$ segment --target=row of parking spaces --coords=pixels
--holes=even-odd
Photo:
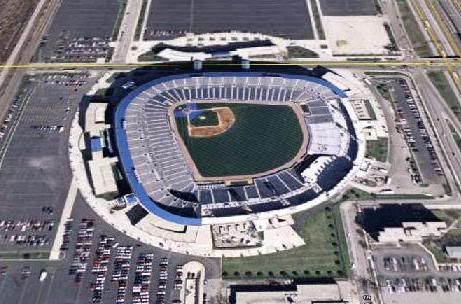
[[[133,287],[132,290],[132,303],[136,304],[143,303],[150,303],[150,294],[149,292],[150,288],[150,284],[152,273],[153,261],[154,253],[148,253],[146,254],[141,254],[138,258],[136,264],[136,268]]]
[[[397,278],[388,278],[382,277],[378,279],[381,288],[384,292],[391,293],[425,292],[454,292],[461,293],[461,277],[457,278],[435,277],[425,277],[411,278],[407,277]]]
[[[0,261],[0,303],[37,304],[74,304],[98,302],[96,295],[101,294],[101,303],[116,303],[120,291],[125,292],[124,303],[156,303],[157,294],[159,287],[160,264],[166,257],[168,261],[167,271],[169,274],[165,283],[163,303],[177,303],[180,297],[180,290],[175,288],[175,281],[177,277],[176,266],[185,264],[191,261],[201,261],[207,268],[207,279],[218,279],[221,273],[219,260],[184,255],[170,252],[143,244],[127,236],[109,225],[96,215],[92,209],[85,202],[82,196],[78,193],[71,216],[64,224],[63,238],[61,259],[57,261]],[[130,268],[126,277],[120,276],[127,282],[121,284],[120,280],[111,280],[116,268],[116,256],[124,258],[127,248],[132,248],[131,260],[126,259],[124,263],[129,264]],[[124,253],[117,255],[118,247],[123,249]],[[100,283],[103,275],[105,279],[102,287]],[[47,271],[47,275],[43,276],[43,270]],[[126,288],[119,288],[126,283]]]
[[[4,235],[0,240],[0,245],[13,245],[22,246],[39,247],[46,246],[50,245],[50,240],[48,236],[40,234],[26,235],[13,234],[11,235]]]
[[[189,32],[198,33],[228,32],[230,36],[233,30],[248,33],[259,33],[291,39],[313,39],[313,31],[306,0],[286,0],[282,2],[275,0],[255,0],[251,1],[237,0],[230,1],[226,0],[205,0],[199,1],[187,0],[158,0],[152,2],[148,13],[144,39],[163,40],[177,37]]]
[[[156,304],[161,304],[165,303],[166,288],[167,284],[168,276],[168,258],[163,258],[160,260],[159,267],[158,288],[158,290],[156,296]]]
[[[393,256],[391,257],[384,257],[383,262],[385,270],[389,271],[398,272],[413,272],[428,271],[428,266],[425,259],[419,256]]]
[[[36,219],[14,220],[0,220],[0,230],[7,231],[19,231],[23,232],[30,231],[35,231],[52,230],[55,224],[55,220],[42,220]]]
[[[20,219],[0,220],[0,246],[7,249],[12,246],[18,246],[23,247],[27,246],[34,247],[39,247],[48,246],[51,241],[48,233],[54,229],[55,224],[55,220],[51,219],[48,220],[44,219],[28,218],[30,219]]]
[[[372,0],[319,0],[323,16],[352,16],[371,15],[375,15],[377,12],[376,7],[377,3]]]
[[[62,235],[63,240],[62,244],[60,248],[60,251],[63,252],[67,251],[69,248],[70,243],[71,239],[72,230],[73,224],[73,219],[67,219],[65,223],[64,224],[64,230],[63,237]],[[61,236],[56,236],[59,237]]]
[[[438,267],[439,271],[448,272],[461,272],[461,263],[457,264],[438,264]]]
[[[114,241],[114,237],[108,237],[104,235],[101,235],[96,252],[91,272],[95,277],[95,281],[90,285],[93,290],[92,303],[102,303],[102,294],[107,276],[108,266],[111,256],[111,252],[113,245]]]
[[[47,34],[44,36],[36,57],[38,61],[51,62],[94,62],[101,58],[108,58],[111,54],[112,50],[109,46],[109,42],[117,37],[118,29],[116,26],[119,14],[123,14],[123,10],[125,6],[126,0],[100,0],[96,1],[90,0],[64,0],[59,9]]]
[[[89,261],[89,257],[93,241],[94,233],[94,223],[92,219],[82,219],[79,225],[77,234],[77,238],[75,246],[75,250],[73,256],[72,262],[70,266],[69,273],[71,275],[75,275],[74,279],[76,283],[77,282],[81,282],[84,274],[87,270],[87,266]]]
[[[133,246],[118,246],[117,249],[115,258],[114,263],[114,270],[112,276],[112,281],[116,281],[118,284],[116,302],[116,304],[121,304],[125,303],[125,299],[127,292],[128,277],[131,265],[131,261],[133,252]]]
[[[7,112],[2,124],[0,127],[0,144],[4,145],[3,144],[8,138],[8,134],[11,128],[15,123],[17,119],[24,107],[25,101],[29,99],[32,93],[32,90],[26,90],[21,90],[19,95],[15,97]]]
[[[444,174],[434,147],[427,129],[423,120],[421,111],[418,107],[415,97],[413,95],[409,85],[405,79],[398,78],[391,81],[394,89],[394,106],[396,114],[396,123],[397,131],[402,134],[415,160],[411,159],[408,160],[409,169],[413,182],[417,184],[434,184],[441,183]]]

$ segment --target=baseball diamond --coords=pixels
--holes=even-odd
[[[186,149],[202,177],[215,177],[214,181],[233,176],[240,176],[231,179],[251,179],[253,175],[269,171],[290,162],[298,153],[302,156],[307,150],[307,144],[303,144],[304,139],[303,128],[307,134],[302,117],[298,118],[293,108],[287,105],[275,104],[269,105],[265,104],[219,103],[201,103],[197,106],[202,109],[205,114],[211,109],[228,109],[235,117],[235,121],[231,126],[219,131],[219,135],[213,134],[209,136],[194,136],[189,119],[185,119],[181,117],[176,117],[176,121],[178,132]],[[203,126],[199,128],[207,128]],[[299,151],[303,147],[303,151]]]
[[[191,115],[187,115],[187,122],[188,136],[193,137],[201,137],[205,138],[219,135],[225,132],[230,128],[231,128],[235,121],[235,117],[233,112],[227,107],[214,107],[207,109],[203,110],[199,110],[200,115],[193,117]]]

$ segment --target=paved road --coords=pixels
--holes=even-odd
[[[18,41],[15,46],[12,52],[8,58],[5,64],[7,65],[11,65],[15,63],[20,52],[25,44],[27,39],[36,23],[38,16],[47,1],[48,0],[41,0],[36,7],[34,12],[30,18]],[[2,69],[0,72],[0,86],[4,82],[7,75],[9,69]]]
[[[386,0],[382,0],[381,5],[383,12],[388,18],[396,40],[399,47],[403,54],[407,58],[417,58],[411,44],[407,36],[399,14],[400,13],[398,9],[396,1]]]
[[[6,65],[3,65],[2,70],[3,79],[0,78],[0,120],[2,120],[6,114],[13,99],[25,74],[26,69],[11,69],[11,64],[29,64],[47,28],[51,22],[62,0],[43,0],[39,3],[42,4],[40,11],[38,10],[39,6],[34,14],[35,18],[31,18],[26,29],[20,39],[13,52],[8,60]]]
[[[351,270],[352,274],[352,278],[356,284],[360,299],[367,295],[375,297],[373,303],[377,303],[376,300],[379,296],[371,286],[369,283],[375,281],[372,275],[369,271],[369,260],[371,258],[366,248],[362,247],[361,243],[363,244],[364,240],[362,236],[357,233],[362,229],[355,223],[356,209],[356,205],[352,202],[346,202],[340,205],[341,216],[343,223],[349,254],[352,264]]]
[[[461,68],[461,58],[448,58],[444,59],[433,57],[435,58],[404,59],[402,60],[397,59],[388,61],[379,61],[372,59],[362,59],[346,60],[342,59],[332,60],[307,61],[301,60],[290,60],[276,63],[280,65],[289,65],[311,67],[316,67],[321,66],[333,68],[351,68],[355,69],[359,68],[372,69],[381,68],[394,70],[398,68],[422,68],[440,70],[447,70],[447,62],[453,67]],[[69,69],[102,69],[115,68],[130,70],[137,67],[152,66],[171,66],[175,63],[156,63],[152,64],[140,63],[130,63],[124,62],[118,63],[115,62],[111,63],[46,63],[18,64],[14,66],[16,69],[38,70]],[[203,65],[223,65],[234,66],[237,64],[228,62],[208,63]],[[260,65],[267,66],[273,63],[251,63],[255,66]],[[10,66],[0,65],[0,68],[8,68]]]
[[[424,71],[416,71],[412,76],[416,84],[423,101],[434,127],[437,136],[439,140],[441,149],[444,151],[446,159],[451,169],[451,175],[447,171],[446,174],[450,184],[454,184],[452,179],[457,182],[457,186],[461,185],[461,153],[455,143],[448,125],[446,119],[447,116],[452,118],[453,114],[447,107],[447,105],[430,81]],[[458,132],[461,130],[457,118],[456,120],[458,123],[454,125]]]
[[[113,58],[111,62],[117,63],[121,63],[126,62],[126,57],[134,37],[142,5],[142,0],[127,0],[127,4],[119,32],[118,43],[115,49]]]

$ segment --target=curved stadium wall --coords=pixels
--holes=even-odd
[[[117,106],[114,116],[114,129],[117,148],[121,165],[126,179],[132,191],[138,198],[143,207],[148,211],[168,221],[183,225],[198,225],[211,222],[216,218],[229,216],[233,218],[253,217],[257,215],[273,215],[280,214],[281,209],[290,209],[290,207],[304,205],[317,198],[323,193],[332,189],[346,177],[353,166],[353,162],[357,156],[357,145],[355,129],[346,109],[340,101],[339,106],[344,115],[347,125],[347,129],[351,138],[346,157],[339,157],[333,160],[325,170],[319,175],[318,179],[324,186],[319,194],[313,190],[305,191],[293,191],[292,193],[284,194],[277,204],[256,204],[249,209],[245,209],[246,201],[235,208],[231,207],[204,216],[200,213],[186,212],[187,207],[183,210],[179,207],[172,208],[152,198],[146,190],[136,171],[136,167],[131,154],[126,126],[127,120],[127,110],[139,96],[154,87],[162,94],[158,89],[163,87],[165,92],[170,89],[167,84],[191,81],[197,77],[216,78],[230,78],[237,79],[244,83],[245,79],[255,78],[276,78],[288,81],[299,81],[314,85],[319,89],[328,90],[339,99],[343,99],[347,97],[344,92],[331,83],[320,78],[304,75],[298,75],[251,72],[204,72],[199,74],[185,74],[163,77],[151,81],[139,87],[123,98]],[[194,208],[201,210],[200,202]],[[265,197],[261,201],[272,199]]]

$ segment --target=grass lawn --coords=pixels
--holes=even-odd
[[[356,188],[352,188],[345,193],[342,197],[342,201],[351,200],[357,201],[370,200],[396,200],[417,199],[433,199],[434,197],[421,194],[379,194],[369,193],[362,190]]]
[[[5,252],[0,252],[0,260],[6,260],[27,259],[41,259],[45,260],[49,258],[49,251],[33,251],[29,252],[25,251],[3,251]]]
[[[189,137],[186,118],[176,117],[178,131],[198,169],[203,176],[208,177],[257,174],[281,166],[290,161],[296,156],[303,143],[303,135],[301,126],[295,113],[291,107],[282,105],[229,104],[221,103],[213,104],[198,104],[202,107],[229,107],[234,114],[235,121],[232,127],[222,134],[207,138]]]
[[[461,137],[459,133],[457,132],[452,124],[448,122],[449,127],[452,134],[454,140],[459,150],[461,151]]]
[[[167,59],[163,57],[156,55],[157,54],[149,50],[149,52],[142,54],[138,57],[138,59],[140,62],[153,61],[166,61]]]
[[[443,98],[447,104],[451,109],[457,118],[461,120],[461,108],[458,100],[455,93],[453,91],[444,72],[442,71],[432,71],[427,73],[428,76]]]
[[[376,85],[376,88],[381,96],[386,100],[392,102],[393,99],[391,94],[390,87],[388,84],[383,83]]]
[[[461,210],[457,210],[453,209],[452,210],[448,209],[449,210],[443,209],[439,209],[441,210],[432,210],[433,213],[441,220],[445,221],[447,225],[447,227],[451,225],[453,222],[461,217]],[[457,227],[461,227],[460,223],[458,223]]]
[[[450,262],[450,258],[448,256],[445,251],[445,246],[461,246],[461,228],[453,229],[447,232],[443,237],[436,239],[434,238],[430,239],[426,239],[423,243],[425,247],[433,253],[436,259],[439,263],[443,263]]]
[[[288,57],[291,58],[318,58],[319,56],[316,52],[312,51],[312,50],[297,46],[289,46],[287,47],[288,53]]]
[[[434,55],[424,35],[419,26],[415,17],[412,12],[407,0],[396,0],[405,29],[415,51],[421,57],[429,57]]]
[[[367,145],[366,150],[366,156],[369,157],[376,159],[377,161],[384,162],[386,161],[388,152],[388,139],[386,138],[379,138],[378,140],[374,140],[366,141]]]
[[[440,246],[436,243],[429,239],[427,239],[423,241],[423,245],[432,253],[437,261],[437,262],[441,263],[445,263],[449,261],[449,259],[447,255]]]
[[[331,208],[327,207],[324,209],[313,212],[303,212],[294,215],[295,223],[295,229],[305,241],[306,245],[293,249],[272,254],[252,257],[238,258],[227,258],[223,259],[223,279],[237,279],[242,278],[249,279],[253,279],[277,277],[343,277],[348,273],[349,265],[349,258],[347,254],[347,248],[338,207]]]

